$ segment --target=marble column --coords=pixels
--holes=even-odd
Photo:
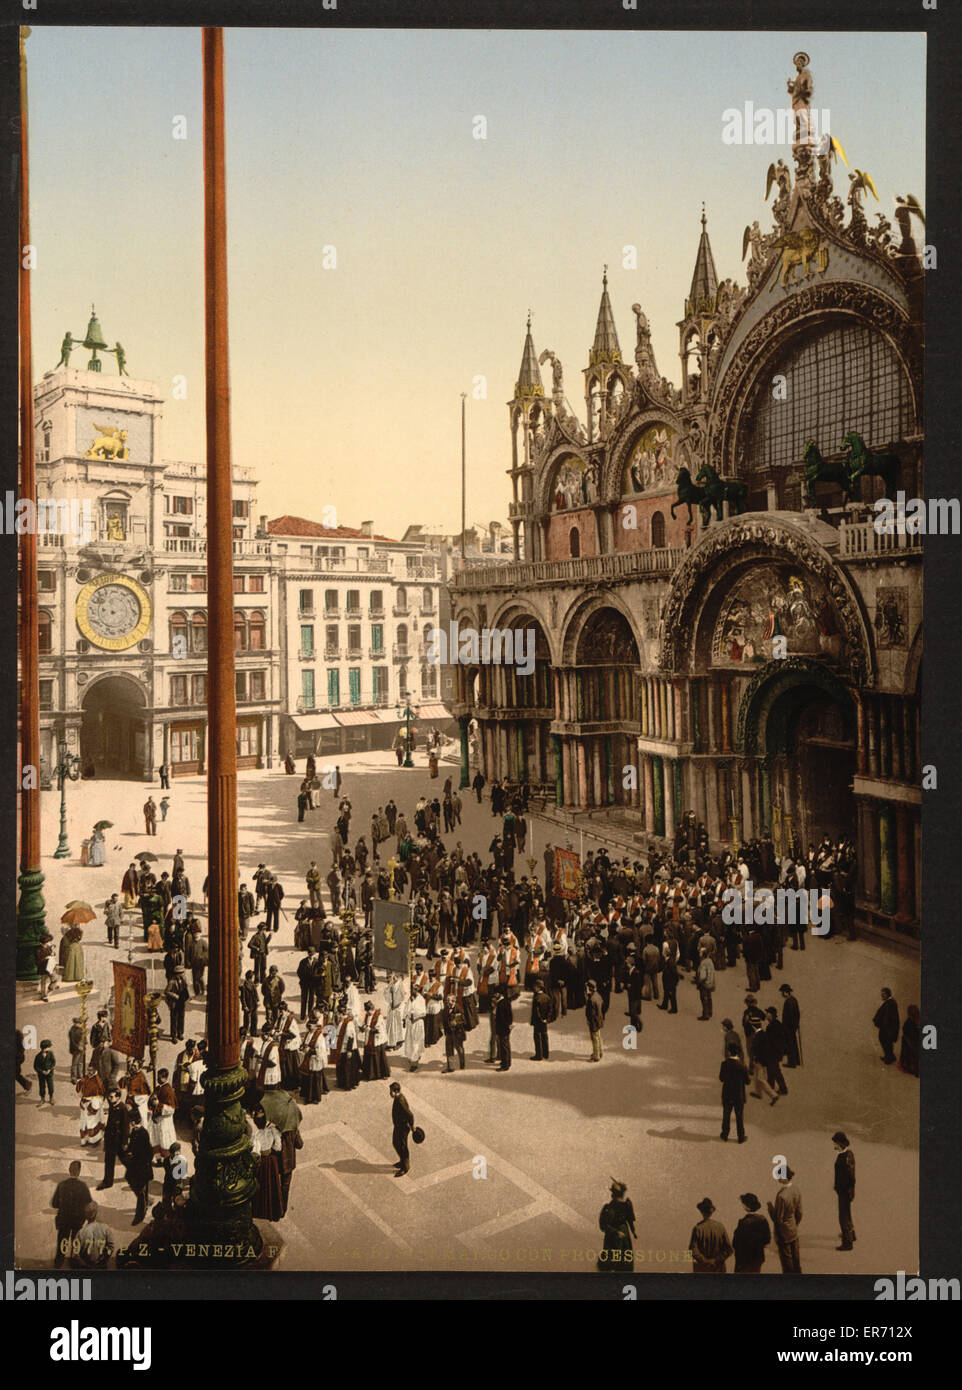
[[[915,897],[913,877],[914,843],[914,819],[911,809],[907,804],[899,802],[896,806],[897,908],[897,918],[900,922],[907,923],[912,921],[914,916]]]
[[[604,779],[602,761],[602,746],[600,738],[593,738],[590,743],[590,759],[592,782],[593,804],[600,807],[605,804],[603,791]]]
[[[905,777],[904,762],[903,715],[902,703],[898,697],[893,697],[891,704],[891,738],[892,760],[892,777],[900,782]]]
[[[665,803],[664,770],[662,757],[656,756],[652,758],[653,770],[654,826],[654,833],[658,836],[665,836]]]
[[[879,755],[880,773],[883,778],[890,778],[892,774],[892,754],[891,739],[892,733],[890,713],[890,697],[882,695],[878,698],[879,712]]]
[[[576,752],[578,775],[578,803],[581,808],[586,808],[589,804],[588,778],[587,771],[585,743],[583,739],[578,739],[576,747]]]
[[[673,690],[674,714],[673,718],[674,728],[674,738],[681,742],[685,737],[683,725],[683,695],[681,682],[676,680],[672,682]]]
[[[857,728],[857,774],[861,777],[866,777],[868,772],[867,724],[864,700],[862,696],[856,694]]]
[[[554,761],[555,805],[562,808],[565,800],[564,785],[562,738],[554,733],[551,737]]]
[[[879,740],[879,716],[877,700],[874,696],[867,696],[868,704],[867,716],[868,726],[868,754],[869,776],[874,779],[878,779],[880,775]]]
[[[895,916],[897,908],[897,872],[896,849],[895,814],[893,806],[889,803],[882,803],[879,807],[879,855],[880,877],[880,910],[890,916]]]
[[[906,698],[902,703],[903,775],[906,781],[914,783],[918,780],[918,771],[915,755],[914,712],[910,701]]]
[[[650,834],[654,834],[654,802],[653,779],[653,761],[650,755],[643,753],[640,756],[642,764],[644,808],[644,828]]]
[[[723,678],[719,682],[718,686],[721,712],[721,726],[722,752],[731,752],[730,723],[729,682]]]
[[[673,839],[676,825],[674,774],[674,766],[675,760],[666,758],[663,765],[664,769],[664,776],[665,826],[664,833],[669,840]]]

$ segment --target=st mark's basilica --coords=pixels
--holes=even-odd
[[[920,738],[922,535],[877,529],[873,501],[898,489],[908,498],[922,496],[923,213],[913,195],[877,188],[834,139],[817,140],[796,123],[791,169],[777,156],[767,174],[772,228],[764,232],[753,190],[745,190],[747,285],[718,277],[704,210],[691,279],[678,325],[682,389],[660,374],[643,305],[635,303],[634,367],[625,360],[605,276],[594,336],[583,371],[586,424],[576,417],[565,394],[564,367],[549,347],[539,352],[529,324],[509,414],[515,562],[457,572],[451,609],[462,629],[534,629],[537,665],[530,678],[497,663],[458,667],[458,704],[465,775],[469,726],[476,729],[484,775],[542,785],[555,805],[632,825],[640,845],[671,842],[677,823],[689,809],[705,824],[713,849],[768,833],[778,849],[845,835],[855,840],[858,860],[857,916],[882,934],[918,935],[920,903]]]

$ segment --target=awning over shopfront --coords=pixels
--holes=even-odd
[[[453,717],[443,704],[422,704],[417,707],[418,711],[418,720],[421,722],[432,720],[446,721],[452,719]]]
[[[365,710],[352,710],[350,711],[342,711],[333,716],[337,723],[342,726],[348,726],[370,724],[376,724],[380,722],[375,711]]]
[[[337,728],[338,724],[334,716],[327,713],[315,713],[311,714],[301,714],[290,716],[298,729],[303,732],[312,732]]]
[[[382,723],[395,725],[401,723],[395,711],[381,709],[374,712],[378,722]]]

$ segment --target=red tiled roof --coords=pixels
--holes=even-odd
[[[368,536],[361,530],[342,526],[336,527],[326,527],[319,523],[301,517],[285,515],[267,522],[268,533],[272,535],[310,537],[329,539],[370,539],[395,544],[400,543],[391,538],[377,534]]]

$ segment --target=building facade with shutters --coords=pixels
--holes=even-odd
[[[529,324],[515,390],[508,404],[513,562],[455,573],[451,605],[462,626],[534,629],[538,664],[531,678],[496,663],[460,669],[455,714],[479,725],[485,775],[548,784],[558,806],[633,826],[639,844],[670,844],[681,815],[692,809],[717,847],[769,832],[779,845],[818,843],[823,835],[851,835],[858,850],[858,914],[881,932],[917,934],[920,908],[920,697],[923,535],[877,530],[873,501],[884,493],[882,476],[861,476],[861,500],[847,501],[839,483],[818,480],[810,498],[805,469],[819,451],[825,472],[843,476],[859,446],[898,459],[897,487],[908,497],[922,496],[923,276],[914,198],[896,199],[900,237],[883,218],[869,228],[854,175],[846,204],[835,194],[833,156],[800,142],[792,148],[794,172],[781,165],[772,231],[762,233],[750,202],[746,214],[747,287],[718,277],[704,213],[690,288],[680,291],[680,389],[659,374],[645,313],[636,303],[634,364],[624,358],[606,281],[585,368],[583,421],[564,395],[562,366],[551,353],[553,384],[546,388]],[[743,511],[727,500],[708,522],[677,498],[712,481],[711,472],[742,484]]]

